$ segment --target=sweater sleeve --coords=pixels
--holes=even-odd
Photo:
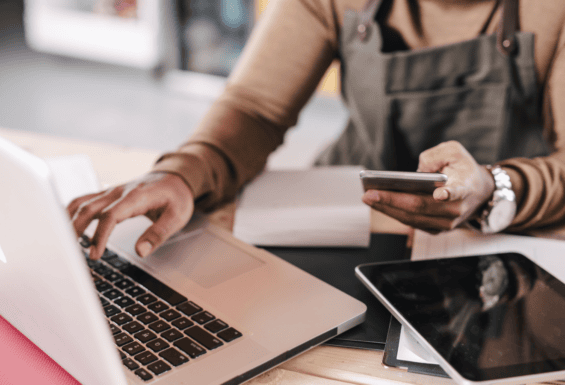
[[[546,122],[548,137],[554,148],[552,154],[546,157],[530,159],[520,158],[507,160],[499,163],[509,172],[514,189],[517,193],[518,207],[517,215],[509,230],[521,231],[525,229],[565,223],[565,111],[563,107],[565,103],[565,35],[562,28],[551,66],[549,69],[545,92]]]
[[[272,0],[252,34],[235,68],[229,78],[224,92],[211,108],[188,141],[176,151],[163,155],[154,167],[154,171],[164,171],[181,175],[194,193],[198,208],[207,210],[233,198],[239,189],[263,169],[269,156],[282,142],[287,129],[296,124],[299,112],[311,96],[337,52],[337,25],[333,0]]]

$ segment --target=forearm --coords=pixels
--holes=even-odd
[[[531,159],[518,158],[505,161],[500,163],[508,172],[517,198],[518,208],[517,214],[509,230],[516,231],[558,224],[565,221],[565,206],[563,202],[565,198],[565,160],[562,154],[556,153],[547,157]]]
[[[233,199],[239,189],[256,175],[264,168],[268,155],[276,149],[283,141],[285,128],[260,119],[241,112],[220,100],[213,107],[192,137],[175,152],[166,154],[162,157],[154,167],[153,171],[164,171],[174,173],[182,177],[194,193],[198,208],[204,210],[214,209],[218,204]]]
[[[210,209],[222,202],[232,199],[240,188],[264,168],[268,155],[282,143],[286,130],[296,124],[299,112],[314,92],[321,78],[335,56],[337,49],[337,29],[330,1],[319,2],[311,0],[277,0],[271,2],[267,11],[254,31],[236,67],[230,77],[225,91],[206,116],[190,139],[174,153],[167,154],[155,165],[155,170],[172,172],[181,176],[191,188],[197,200],[197,208]]]

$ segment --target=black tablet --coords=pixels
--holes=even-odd
[[[476,256],[389,263],[376,263],[360,265],[356,269],[356,275],[407,329],[416,340],[426,347],[446,372],[457,382],[462,384],[521,383],[565,379],[565,285],[551,274],[523,255],[515,253],[503,253]]]

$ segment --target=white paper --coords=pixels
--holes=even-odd
[[[417,260],[485,254],[503,252],[518,252],[528,257],[565,283],[565,264],[563,260],[565,256],[565,241],[537,237],[499,234],[486,235],[472,230],[458,229],[449,232],[433,235],[417,230],[415,232],[411,260]],[[437,363],[430,355],[426,356],[426,350],[406,332],[402,326],[397,359],[414,362]]]
[[[68,205],[74,198],[94,192],[100,191],[101,187],[91,161],[87,155],[72,155],[66,156],[47,158],[45,160],[51,171],[59,198],[61,202],[64,206]]]
[[[421,363],[434,364],[438,364],[437,362],[425,348],[410,335],[404,327],[401,327],[401,331],[399,340],[399,344],[397,354],[397,360]]]
[[[362,202],[363,189],[359,177],[360,167],[322,167],[305,170],[282,170],[266,171],[245,188],[238,202],[234,222],[234,236],[248,243],[265,246],[312,246],[316,247],[331,246],[368,247],[370,238],[370,208]]]

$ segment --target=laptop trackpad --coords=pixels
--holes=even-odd
[[[150,258],[159,260],[158,264],[159,268],[170,269],[180,273],[201,286],[207,288],[211,288],[221,283],[261,266],[264,262],[250,255],[244,251],[222,240],[205,230],[199,231],[198,230],[182,236],[171,239],[154,252]]]

